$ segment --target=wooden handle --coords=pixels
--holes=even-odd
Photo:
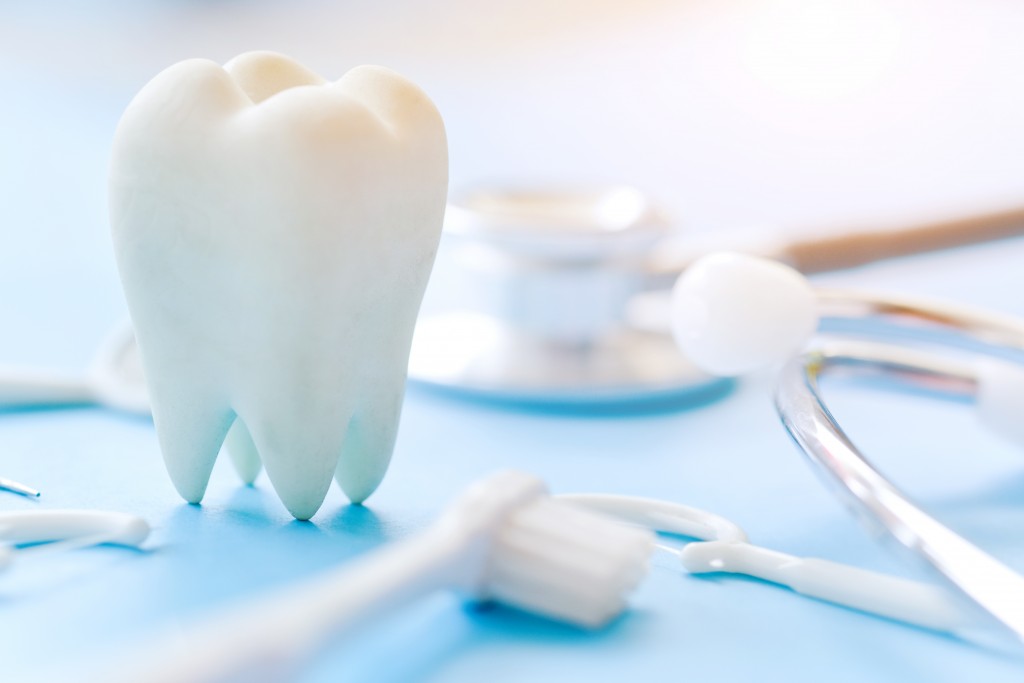
[[[1024,206],[1001,211],[962,217],[901,228],[862,230],[852,230],[838,235],[798,240],[786,246],[783,255],[785,260],[803,273],[816,273],[848,268],[886,259],[1004,238],[1024,234]]]

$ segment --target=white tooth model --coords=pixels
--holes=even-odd
[[[187,502],[200,502],[224,437],[240,474],[250,483],[263,465],[282,502],[297,519],[309,519],[319,508],[334,476],[351,501],[361,502],[376,489],[388,467],[400,417],[412,331],[439,240],[447,191],[447,147],[443,121],[428,97],[412,83],[386,68],[356,67],[337,82],[328,82],[283,55],[260,52],[243,54],[222,67],[208,60],[188,60],[170,67],[147,84],[127,108],[116,132],[110,176],[110,211],[116,256],[149,388],[159,442],[172,482]]]

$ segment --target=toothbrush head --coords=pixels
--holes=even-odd
[[[725,376],[739,375],[771,365],[798,351],[814,332],[818,324],[817,301],[814,291],[804,276],[782,263],[737,253],[722,252],[703,257],[687,268],[677,281],[672,294],[672,330],[677,343],[687,357],[708,373]]]
[[[541,481],[522,472],[508,471],[496,474],[474,485],[451,509],[447,518],[472,528],[485,540],[478,574],[471,580],[473,596],[481,600],[492,600],[547,617],[587,628],[601,627],[620,614],[627,607],[626,596],[643,578],[654,541],[651,531],[625,525],[612,519],[552,498]]]

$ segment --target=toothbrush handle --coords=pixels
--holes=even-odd
[[[11,367],[0,367],[0,408],[82,404],[95,402],[95,392],[87,380],[83,378],[63,376],[45,371]]]
[[[116,681],[155,683],[214,683],[292,680],[301,661],[337,637],[372,617],[380,616],[435,589],[454,584],[462,547],[448,535],[429,532],[409,540],[395,543],[343,567],[296,585],[230,608],[191,626],[178,638],[164,638],[143,649],[137,666],[119,666]]]
[[[967,614],[949,592],[940,587],[814,558],[801,558],[745,543],[712,541],[693,543],[682,549],[681,558],[684,566],[691,574],[721,571],[748,575],[785,586],[803,595],[926,628],[947,632],[959,632],[970,625]]]

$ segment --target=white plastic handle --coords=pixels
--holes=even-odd
[[[941,587],[895,577],[825,560],[797,557],[750,544],[744,531],[730,520],[703,510],[661,500],[606,494],[562,494],[558,499],[663,533],[681,534],[702,540],[685,545],[679,552],[670,547],[665,549],[678,554],[685,570],[692,574],[723,572],[748,575],[788,587],[802,595],[934,630],[953,633],[965,633],[972,629],[973,620],[952,594]]]
[[[86,404],[95,402],[95,392],[91,382],[87,378],[61,375],[53,372],[14,367],[0,367],[0,408]]]
[[[745,543],[711,541],[692,543],[681,549],[680,560],[689,573],[729,572],[760,578],[789,588],[803,595],[934,630],[953,633],[965,631],[973,624],[967,613],[950,593],[941,587],[870,571],[834,562],[813,558],[801,558]]]
[[[678,534],[705,540],[734,541],[746,541],[747,537],[744,531],[730,520],[707,511],[668,501],[642,497],[611,494],[558,494],[555,498],[600,514],[608,515],[620,521],[638,525],[660,533]]]
[[[25,543],[51,543],[40,547],[39,552],[63,551],[81,547],[108,543],[137,548],[149,535],[150,527],[144,520],[136,516],[117,512],[82,510],[37,510],[0,513],[0,540],[7,541],[12,544]],[[8,546],[0,550],[0,569],[10,563],[13,550]]]
[[[451,528],[434,528],[420,535],[392,544],[315,578],[241,604],[158,639],[138,651],[129,661],[120,663],[117,671],[98,679],[108,683],[236,683],[240,681],[275,681],[294,680],[296,666],[330,641],[429,592],[453,583],[466,561]]]

